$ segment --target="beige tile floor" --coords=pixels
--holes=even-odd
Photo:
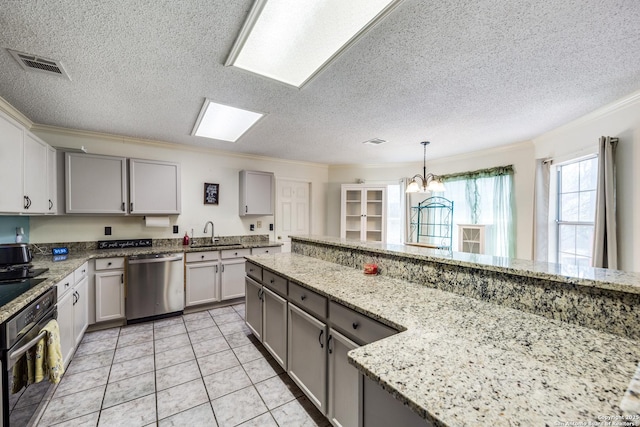
[[[87,333],[46,408],[38,426],[187,426],[191,427],[204,426],[330,426],[328,420],[324,418],[255,339],[244,323],[244,304],[239,304],[151,322]]]

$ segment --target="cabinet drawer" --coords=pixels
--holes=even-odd
[[[362,344],[367,344],[395,334],[397,331],[370,318],[332,301],[329,303],[329,318],[332,326],[344,333],[349,337]]]
[[[262,276],[263,272],[262,268],[250,262],[246,262],[245,267],[245,271],[248,276],[260,282],[262,282]]]
[[[204,252],[194,252],[186,253],[186,263],[192,262],[209,261],[216,261],[219,259],[219,255],[218,251],[206,251]]]
[[[247,248],[242,248],[244,249],[231,249],[221,250],[220,253],[221,259],[237,258],[247,256],[251,254],[251,250]]]
[[[86,261],[85,263],[74,271],[74,283],[78,283],[88,275],[88,264]]]
[[[95,260],[95,269],[98,270],[121,269],[124,269],[125,263],[125,257],[115,257],[113,258],[104,258]]]
[[[63,296],[70,290],[72,289],[75,283],[74,280],[74,273],[71,273],[59,282],[57,284],[57,297],[59,302]]]
[[[274,247],[262,247],[252,248],[251,250],[251,254],[253,255],[268,254],[280,253],[281,252],[281,248],[280,246],[276,246]]]
[[[327,318],[327,298],[315,292],[294,283],[289,283],[289,301],[302,308],[323,319]]]
[[[270,289],[283,296],[287,297],[287,280],[269,271],[263,271],[263,284]]]

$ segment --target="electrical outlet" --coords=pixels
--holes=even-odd
[[[104,230],[104,234],[107,235],[107,236],[112,234],[112,227],[110,226],[105,226]]]
[[[179,229],[178,225],[174,225],[173,228],[173,232],[174,234],[178,234],[179,233]]]
[[[256,227],[258,228],[262,228],[262,221],[258,220],[257,222],[256,220]]]
[[[274,230],[274,224],[269,224],[269,230],[272,231]]]
[[[255,228],[254,224],[250,224],[250,231],[254,231],[255,229]]]

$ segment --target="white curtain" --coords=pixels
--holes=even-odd
[[[604,136],[599,139],[599,154],[596,199],[596,210],[593,241],[592,262],[593,267],[617,269],[617,241],[616,208],[615,161],[615,153],[618,139]]]
[[[548,261],[549,247],[549,227],[550,171],[551,161],[547,159],[537,159],[536,163],[534,189],[534,211],[533,234],[533,256],[535,261]]]
[[[514,223],[515,210],[512,187],[512,175],[499,175],[490,179],[493,183],[493,225],[490,230],[492,235],[491,243],[493,243],[493,255],[511,258],[515,258],[515,221]]]

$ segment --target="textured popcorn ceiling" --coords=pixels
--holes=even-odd
[[[221,150],[333,164],[421,161],[423,139],[433,141],[426,154],[431,158],[462,153],[530,139],[640,89],[640,1],[636,0],[423,1],[407,0],[300,91],[223,64],[251,6],[251,0],[116,0],[102,1],[60,0],[0,0],[0,95],[36,123],[217,148]],[[207,140],[190,135],[205,96],[217,102],[269,114],[236,143]],[[62,60],[72,80],[22,70],[5,48]],[[389,142],[376,146],[361,143],[377,136]]]

